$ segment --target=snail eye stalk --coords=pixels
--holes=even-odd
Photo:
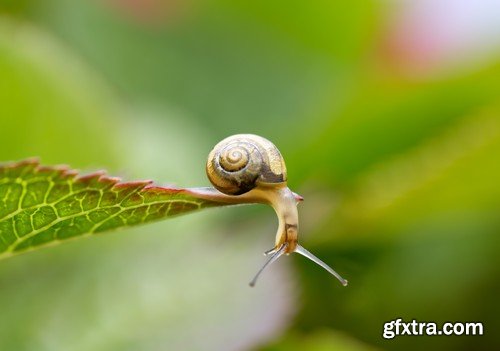
[[[265,269],[268,266],[274,262],[284,254],[287,245],[285,242],[278,251],[274,252],[266,262],[257,273],[254,278],[253,278],[249,284],[252,287],[254,287],[260,275]]]
[[[319,265],[326,270],[331,274],[338,279],[343,286],[347,286],[348,285],[348,281],[340,276],[338,273],[325,263],[307,250],[303,247],[299,245],[296,246],[295,252],[300,254],[314,262]]]

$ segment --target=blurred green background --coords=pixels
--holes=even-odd
[[[500,349],[500,239],[500,7],[496,1],[319,1],[105,0],[4,0],[0,2],[0,161],[39,156],[44,164],[67,163],[86,172],[101,168],[126,179],[145,178],[181,186],[208,186],[203,169],[207,153],[221,138],[241,132],[264,135],[279,147],[286,160],[291,188],[306,198],[300,206],[302,244],[330,264],[351,283],[346,289],[320,268],[296,254],[280,261],[267,271],[254,290],[246,285],[263,261],[261,253],[272,245],[277,223],[272,209],[263,206],[241,207],[208,211],[86,240],[78,240],[0,262],[0,350],[266,350],[461,350]],[[485,336],[401,337],[382,339],[383,323],[398,318],[423,321],[483,321]]]

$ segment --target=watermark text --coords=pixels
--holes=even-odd
[[[483,323],[479,322],[447,322],[443,323],[441,328],[437,323],[431,322],[419,322],[414,319],[409,322],[405,322],[400,318],[384,323],[382,336],[386,339],[392,339],[397,336],[412,335],[425,335],[429,336],[440,335],[483,335],[484,331]]]

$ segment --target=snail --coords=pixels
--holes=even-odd
[[[265,138],[251,134],[238,134],[226,138],[217,144],[209,154],[206,167],[206,173],[214,188],[204,188],[204,197],[233,204],[248,203],[262,203],[271,205],[277,214],[279,221],[274,247],[265,253],[269,258],[251,281],[249,286],[254,286],[257,280],[266,267],[285,254],[298,253],[306,257],[322,267],[334,276],[345,286],[348,282],[324,262],[298,244],[298,217],[297,204],[304,199],[290,190],[287,186],[287,173],[285,164],[280,152],[274,144]]]

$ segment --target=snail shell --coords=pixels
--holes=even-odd
[[[238,195],[243,194],[258,186],[263,186],[277,184],[285,184],[287,180],[286,167],[283,158],[275,145],[265,138],[251,134],[238,134],[226,138],[217,144],[209,154],[206,169],[207,175],[210,181],[216,189],[225,194],[232,195]]]

